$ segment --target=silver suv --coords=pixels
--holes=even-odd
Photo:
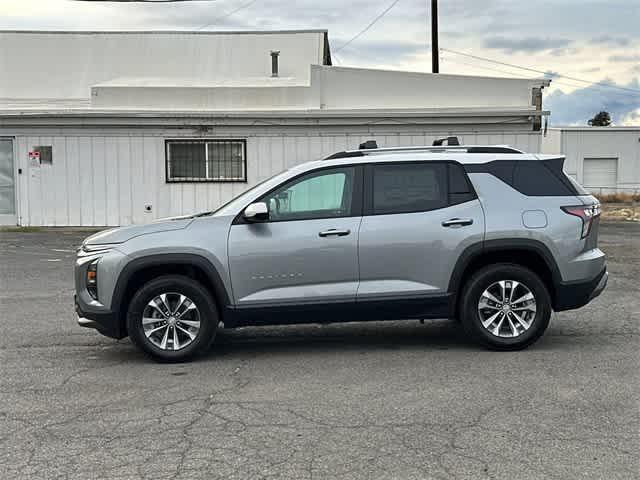
[[[136,345],[158,360],[184,360],[208,348],[221,321],[225,328],[255,325],[395,319],[456,318],[472,339],[494,350],[519,350],[533,344],[547,328],[551,312],[579,308],[601,293],[607,282],[605,256],[597,246],[600,207],[598,201],[563,173],[563,157],[529,154],[504,146],[459,146],[453,137],[447,145],[403,148],[372,148],[369,141],[358,150],[339,152],[325,159],[298,165],[252,188],[214,211],[100,232],[84,240],[75,265],[76,307],[80,324],[114,338],[129,336]]]

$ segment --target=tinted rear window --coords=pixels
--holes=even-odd
[[[592,195],[586,190],[585,190],[583,186],[579,184],[576,180],[569,175],[565,175],[575,189],[578,195]]]
[[[547,167],[541,162],[537,161],[531,162],[526,161],[517,163],[514,172],[514,188],[526,195],[531,196],[558,196],[571,195],[572,193],[562,181]]]
[[[373,214],[407,213],[432,210],[445,207],[448,200],[447,164],[433,164],[423,163],[416,164],[376,165],[373,169]]]
[[[549,160],[514,160],[494,161],[484,164],[467,165],[466,168],[469,173],[488,173],[493,175],[525,195],[532,196],[568,196],[583,195],[583,189],[576,184],[562,171],[563,158]]]

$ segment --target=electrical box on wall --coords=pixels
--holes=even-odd
[[[40,165],[52,165],[52,146],[34,146],[30,154],[32,153],[37,154],[37,158],[38,156]]]

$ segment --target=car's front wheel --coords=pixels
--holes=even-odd
[[[522,266],[513,264],[496,264],[484,268],[475,273],[466,285],[462,294],[460,310],[462,326],[472,339],[491,349],[500,350],[519,350],[527,347],[540,338],[548,326],[551,313],[551,302],[549,294],[544,284],[537,274]]]
[[[176,275],[158,277],[144,285],[136,292],[130,303],[127,316],[127,324],[129,335],[133,343],[155,359],[162,361],[185,361],[202,352],[210,345],[214,337],[218,322],[218,316],[216,306],[208,291],[198,282],[188,277]]]

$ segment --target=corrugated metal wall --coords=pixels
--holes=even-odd
[[[449,135],[446,127],[429,133],[404,131],[401,126],[393,130],[351,134],[323,132],[300,133],[297,129],[262,132],[250,128],[216,133],[205,138],[247,138],[247,183],[165,183],[165,139],[183,137],[185,132],[159,131],[141,133],[85,134],[80,130],[66,132],[60,129],[54,136],[32,135],[27,132],[15,136],[16,168],[21,168],[23,173],[18,176],[18,208],[19,224],[26,226],[104,226],[146,223],[158,218],[213,209],[256,183],[298,163],[319,158],[340,150],[357,148],[360,142],[375,138],[380,146],[403,146],[431,144],[434,138]],[[507,144],[532,152],[540,151],[540,133],[507,133],[459,134],[460,140],[467,144]],[[28,152],[37,145],[53,145],[53,165],[36,166],[29,161]],[[152,213],[145,212],[145,205],[152,205]]]
[[[602,188],[601,193],[614,193],[614,191],[631,192],[640,190],[640,129],[619,129],[606,127],[606,129],[570,129],[566,130],[558,129],[553,131],[557,137],[545,138],[543,144],[544,151],[548,153],[562,153],[566,155],[564,169],[581,183],[585,183],[584,168],[585,159],[594,158],[617,159],[617,177],[616,188]],[[599,187],[608,187],[603,184]],[[592,191],[598,192],[597,188]],[[590,187],[598,187],[594,185]]]

